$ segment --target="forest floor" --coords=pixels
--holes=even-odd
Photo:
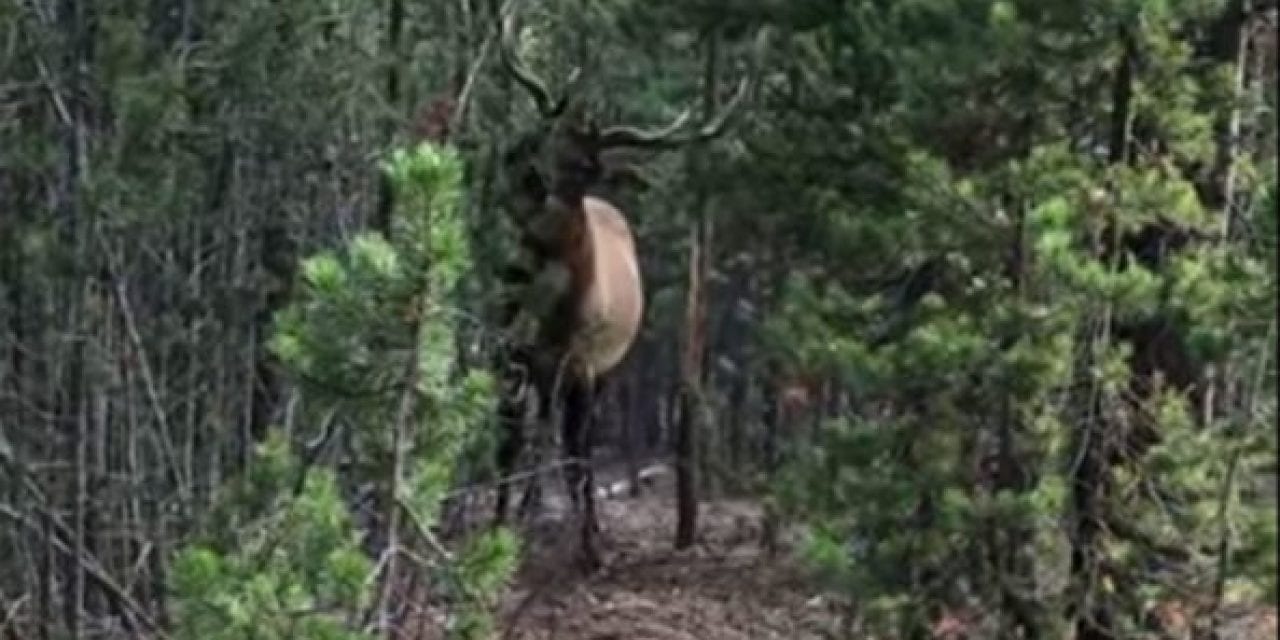
[[[605,500],[601,503],[606,567],[589,576],[580,573],[572,561],[577,536],[563,534],[532,549],[502,607],[501,626],[510,640],[697,640],[802,639],[838,637],[839,611],[814,589],[786,556],[771,558],[759,547],[759,508],[744,501],[722,501],[703,503],[699,520],[701,534],[693,547],[678,551],[673,548],[674,504],[667,496],[651,493],[640,497]]]
[[[498,624],[502,640],[804,640],[858,637],[848,632],[846,608],[821,591],[799,566],[784,532],[780,552],[771,556],[761,548],[761,509],[754,501],[730,498],[701,503],[697,543],[685,550],[674,550],[675,512],[674,491],[668,474],[637,496],[619,495],[598,501],[605,567],[587,576],[573,562],[577,539],[558,499],[551,499],[552,510],[525,531],[526,557],[500,605]],[[1221,637],[1231,640],[1250,640],[1276,637],[1276,607],[1266,607],[1233,617]],[[962,632],[968,625],[955,619],[940,621],[934,637],[955,640],[980,637]],[[1169,638],[1188,637],[1187,621],[1173,611]]]
[[[568,524],[556,517],[531,532],[526,558],[501,606],[499,625],[506,640],[720,640],[777,639],[800,640],[839,637],[840,608],[808,581],[785,551],[771,557],[760,546],[760,506],[745,500],[704,501],[699,512],[699,534],[692,548],[674,550],[675,506],[669,478],[664,478],[638,496],[617,496],[599,501],[604,567],[592,575],[583,575],[573,562],[577,539],[564,528]]]

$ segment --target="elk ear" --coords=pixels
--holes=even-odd
[[[602,176],[601,181],[608,189],[631,188],[647,189],[653,186],[652,180],[646,176],[641,167],[630,160],[622,153],[601,154],[601,166]]]
[[[606,167],[602,181],[611,188],[631,188],[648,189],[653,187],[653,181],[647,176],[635,165],[628,164],[616,167]]]

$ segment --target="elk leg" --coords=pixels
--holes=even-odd
[[[496,452],[497,464],[499,474],[495,502],[494,526],[499,526],[505,523],[508,509],[511,477],[514,472],[515,464],[525,444],[521,420],[520,402],[509,393],[503,393],[498,411],[500,435],[501,440]]]
[[[593,450],[599,430],[598,425],[605,419],[602,413],[605,409],[601,405],[600,398],[606,398],[612,377],[605,376],[595,378],[589,388],[585,408],[585,423],[583,429],[584,450],[589,453]],[[595,510],[595,502],[597,495],[594,485],[594,474],[592,473],[588,480],[591,484],[588,488],[591,497],[588,505],[590,517],[588,521],[594,533],[599,535],[601,528]]]
[[[566,391],[564,417],[562,425],[565,454],[570,461],[566,468],[566,474],[569,481],[571,497],[579,519],[582,558],[588,569],[596,569],[600,563],[595,547],[594,534],[599,525],[596,521],[594,487],[588,438],[591,426],[591,414],[593,391],[591,383],[586,381],[574,381]]]
[[[583,391],[577,382],[565,386],[561,419],[561,439],[565,459],[564,472],[568,494],[575,512],[581,511],[583,506],[581,498],[585,472],[588,467],[585,463],[582,438],[584,418],[581,405],[583,401]]]
[[[525,406],[531,386],[537,387],[538,380],[535,376],[531,381],[528,376],[536,374],[526,353],[517,352],[505,366],[504,383],[500,388],[498,413],[499,443],[495,453],[499,476],[496,489],[494,526],[500,526],[506,522],[512,479],[518,459],[526,446],[524,428]]]
[[[535,474],[530,477],[522,498],[517,509],[518,518],[522,521],[528,522],[540,512],[542,505],[542,494],[541,481],[539,475]]]

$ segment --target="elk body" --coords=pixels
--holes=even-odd
[[[593,537],[598,529],[589,442],[595,396],[610,374],[627,355],[638,334],[645,307],[644,290],[633,234],[624,213],[611,203],[587,192],[607,177],[601,153],[616,147],[667,148],[719,136],[729,115],[747,92],[746,77],[724,110],[691,133],[681,131],[689,118],[689,110],[662,130],[650,132],[620,125],[602,129],[585,120],[578,108],[567,109],[568,96],[555,101],[543,83],[520,61],[510,42],[513,16],[502,17],[500,47],[502,67],[532,96],[541,119],[535,131],[515,145],[505,157],[505,175],[512,188],[509,207],[519,231],[523,260],[513,260],[504,277],[507,288],[519,292],[505,309],[502,320],[509,330],[528,324],[533,326],[524,335],[514,331],[512,354],[499,364],[505,380],[499,411],[503,430],[496,458],[501,475],[510,477],[525,441],[522,416],[529,386],[537,392],[539,419],[549,419],[553,402],[563,400],[560,435],[570,496],[580,524],[581,559],[591,568],[600,564]],[[498,488],[495,522],[505,521],[510,487],[503,481]]]

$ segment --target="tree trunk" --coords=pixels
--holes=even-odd
[[[404,0],[388,0],[387,35],[387,53],[388,57],[385,81],[385,92],[387,103],[394,110],[401,104],[401,73],[400,68],[401,42],[404,26]],[[391,234],[393,200],[392,187],[389,178],[380,174],[379,179],[378,204],[372,224],[373,228],[389,239]],[[390,141],[394,134],[394,123],[388,119],[383,132],[385,140]]]
[[[764,424],[763,445],[763,461],[766,474],[771,476],[776,472],[780,462],[780,450],[779,439],[783,419],[781,402],[776,385],[770,383],[765,387],[763,419]],[[762,517],[761,544],[767,554],[773,556],[777,551],[777,516],[772,500],[766,500]]]
[[[703,291],[705,280],[705,260],[703,243],[706,236],[706,221],[705,217],[694,224],[690,236],[689,275],[688,293],[686,301],[686,328],[679,397],[680,414],[676,430],[677,527],[675,543],[676,549],[684,549],[692,544],[696,534],[698,510],[696,481],[697,439],[695,431],[699,423],[700,405],[702,352],[705,346],[705,302]]]
[[[1090,387],[1086,405],[1087,413],[1074,438],[1080,457],[1072,478],[1072,525],[1070,564],[1071,583],[1077,588],[1069,611],[1074,618],[1075,636],[1078,640],[1111,640],[1114,636],[1108,607],[1097,602],[1102,581],[1100,560],[1104,552],[1100,524],[1104,521],[1109,490],[1107,462],[1110,458],[1112,434],[1106,418],[1102,386],[1095,381]],[[1132,98],[1135,49],[1133,37],[1125,28],[1120,35],[1122,42],[1121,58],[1113,87],[1113,102],[1109,161],[1113,164],[1127,163],[1131,128],[1130,103]],[[1112,339],[1109,312],[1085,339],[1106,344]],[[1093,365],[1086,356],[1078,365],[1080,371],[1089,371]]]
[[[630,495],[637,498],[640,494],[640,458],[643,454],[640,441],[637,435],[637,427],[635,417],[635,408],[638,391],[639,370],[633,367],[615,388],[620,395],[620,410],[619,415],[623,440],[623,454],[627,470],[627,476],[630,487]]]
[[[681,376],[682,381],[680,397],[681,413],[676,436],[677,506],[676,549],[683,549],[691,545],[696,535],[698,510],[696,477],[697,459],[697,429],[700,425],[705,393],[704,385],[706,357],[707,307],[706,293],[710,261],[711,223],[704,181],[697,181],[690,241],[685,337]],[[718,70],[718,33],[711,33],[709,37],[704,79],[704,103],[708,116],[716,111],[715,82]]]

